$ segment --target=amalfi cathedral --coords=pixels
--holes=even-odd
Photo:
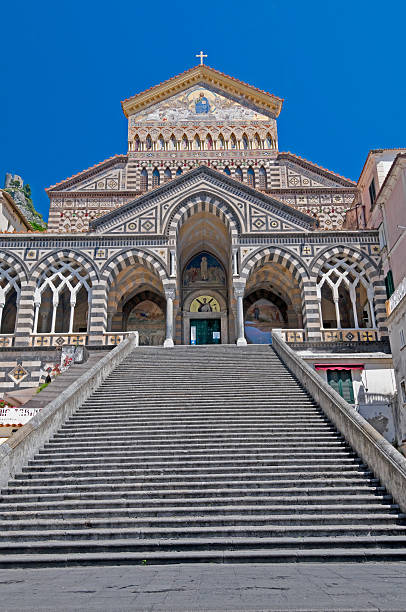
[[[284,100],[202,64],[121,102],[128,125],[127,152],[116,155],[47,188],[50,204],[48,232],[1,237],[4,276],[2,338],[3,346],[10,346],[15,331],[15,346],[57,346],[68,341],[89,345],[107,345],[118,342],[123,333],[137,329],[141,345],[267,343],[273,328],[281,329],[288,341],[369,342],[384,338],[385,288],[378,268],[378,237],[374,231],[344,230],[347,210],[351,210],[357,197],[356,183],[294,154],[279,151],[277,123]]]
[[[278,123],[284,99],[204,65],[203,51],[198,65],[142,92],[133,91],[121,104],[129,136],[118,153],[48,187],[49,209],[48,226],[34,209],[30,187],[18,174],[7,173],[0,205],[0,567],[27,568],[66,568],[77,566],[261,563],[374,561],[374,578],[378,561],[406,561],[406,251],[406,149],[371,149],[357,183],[294,153],[279,150]],[[137,609],[166,609],[167,579],[154,569],[154,586],[148,581],[148,605],[134,603],[141,579],[132,574],[125,601]],[[174,581],[176,596],[203,578],[196,568],[184,581],[177,567]],[[117,610],[117,594],[128,587],[108,584],[105,599]],[[319,580],[313,568],[309,590],[319,596]],[[165,592],[165,607],[155,606],[157,592]],[[220,576],[206,592],[224,590]],[[184,609],[226,610],[209,605],[199,608],[188,604]],[[69,599],[80,588],[60,588]],[[86,594],[88,573],[79,569]]]

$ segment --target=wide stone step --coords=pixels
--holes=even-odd
[[[268,500],[273,500],[282,496],[286,499],[290,498],[294,504],[300,499],[309,499],[317,495],[327,500],[338,495],[343,499],[353,496],[354,498],[361,494],[370,495],[375,498],[382,499],[387,497],[385,490],[377,480],[360,483],[347,480],[343,482],[321,482],[314,484],[312,480],[307,486],[295,486],[295,482],[284,483],[279,487],[274,486],[270,487],[257,486],[252,488],[237,486],[210,487],[206,486],[198,488],[167,487],[163,488],[158,487],[132,488],[131,486],[107,491],[101,486],[96,489],[80,488],[71,487],[62,492],[45,490],[40,493],[31,493],[26,490],[19,491],[7,489],[3,492],[5,496],[1,503],[4,508],[9,504],[61,504],[73,502],[78,503],[86,502],[97,503],[124,501],[129,503],[146,500],[149,504],[155,499],[158,503],[178,499],[182,500],[187,499],[189,503],[198,502],[209,497],[216,502],[223,503],[225,499],[238,495],[246,499],[261,496]]]
[[[237,515],[248,516],[259,516],[260,520],[265,515],[269,524],[273,524],[273,519],[277,520],[279,515],[288,516],[308,516],[351,515],[363,516],[369,522],[369,515],[373,515],[373,520],[383,515],[402,518],[397,504],[382,503],[358,503],[349,504],[343,501],[333,504],[296,504],[287,508],[267,502],[263,498],[261,504],[227,504],[183,505],[183,500],[179,499],[170,506],[161,507],[157,504],[144,506],[129,505],[125,506],[119,505],[113,508],[89,508],[85,506],[61,510],[59,506],[51,510],[41,510],[37,509],[24,512],[24,518],[18,511],[10,512],[0,511],[0,518],[2,529],[7,530],[36,528],[41,529],[48,528],[52,522],[53,528],[72,525],[83,526],[83,519],[86,519],[86,527],[93,525],[93,520],[132,519],[130,524],[134,527],[134,521],[150,517],[155,519],[182,518],[184,522],[199,521],[204,517],[229,517],[233,520]],[[114,528],[123,523],[112,523]]]
[[[372,523],[360,524],[295,525],[267,526],[258,525],[234,526],[230,525],[185,527],[148,527],[122,528],[115,530],[98,528],[86,529],[75,529],[20,531],[0,533],[0,556],[8,549],[11,553],[10,545],[14,544],[15,548],[14,553],[34,552],[41,541],[47,542],[49,547],[53,542],[54,551],[59,546],[61,552],[69,541],[69,550],[73,550],[80,541],[85,542],[90,546],[99,539],[107,541],[122,540],[125,546],[125,540],[136,539],[140,540],[145,539],[158,540],[188,538],[222,538],[226,539],[243,538],[271,538],[292,537],[300,538],[311,537],[327,537],[334,538],[346,535],[375,537],[380,536],[406,536],[406,528],[400,525],[392,524],[376,524]]]
[[[244,515],[263,515],[264,513],[292,515],[320,514],[325,515],[336,514],[359,514],[366,515],[380,513],[399,514],[399,505],[383,501],[379,503],[373,498],[359,496],[355,501],[338,499],[334,504],[331,499],[320,504],[320,498],[316,498],[315,503],[297,503],[293,506],[291,498],[282,498],[272,505],[266,498],[253,498],[249,500],[249,505],[243,498],[239,498],[233,503],[210,499],[203,505],[196,500],[185,507],[183,499],[173,500],[156,500],[155,506],[149,499],[147,506],[143,503],[138,506],[134,504],[115,504],[112,508],[105,504],[101,507],[96,507],[82,502],[79,508],[77,503],[70,506],[66,504],[54,508],[40,509],[37,504],[33,506],[26,505],[10,510],[5,510],[2,503],[0,511],[0,519],[3,529],[14,529],[18,527],[17,522],[26,526],[31,524],[40,528],[49,526],[51,520],[69,521],[73,519],[80,521],[80,525],[83,526],[83,519],[98,519],[127,517],[136,521],[140,518],[151,517],[195,517],[218,515],[233,515],[240,513]],[[171,505],[162,503],[162,501],[170,501]],[[21,510],[24,510],[24,517],[21,516]]]
[[[160,456],[164,457],[183,456],[187,453],[189,458],[210,455],[221,455],[225,456],[238,454],[247,456],[256,455],[262,455],[287,451],[293,455],[299,452],[305,452],[309,454],[318,453],[324,451],[328,453],[340,450],[347,450],[353,452],[345,442],[339,439],[320,440],[316,438],[312,441],[312,449],[302,438],[298,438],[293,447],[291,441],[287,441],[264,443],[248,443],[239,445],[223,443],[216,445],[191,445],[186,449],[180,445],[176,448],[156,445],[155,450],[150,448],[146,450],[139,446],[137,437],[125,438],[119,437],[111,438],[109,435],[108,446],[104,437],[99,439],[78,441],[77,437],[63,441],[57,438],[44,445],[44,450],[69,449],[77,449],[82,450],[88,448],[112,448],[121,447],[126,448],[131,447],[136,456],[151,457]]]

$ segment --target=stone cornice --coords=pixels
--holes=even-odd
[[[277,117],[281,111],[283,100],[269,93],[242,82],[205,65],[200,65],[121,102],[123,111],[127,118],[131,115],[181,92],[197,84],[206,84],[216,88],[223,92],[237,96],[241,99],[253,104],[274,116]]]

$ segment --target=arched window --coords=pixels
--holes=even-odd
[[[252,167],[250,166],[247,171],[247,181],[249,186],[254,187],[255,187],[255,173]]]
[[[144,192],[148,190],[148,173],[146,169],[147,168],[143,168],[140,174],[140,189],[143,193]]]
[[[364,328],[368,326],[375,327],[375,320],[373,298],[373,286],[367,281],[365,270],[356,262],[348,261],[343,257],[337,256],[324,263],[319,275],[316,287],[319,304],[320,319],[324,329],[335,328],[339,329],[346,328]],[[366,309],[368,316],[364,316]]]
[[[267,188],[267,176],[265,168],[262,165],[259,170],[259,189],[264,190],[268,189]]]
[[[152,150],[152,140],[150,135],[148,134],[146,138],[146,150],[148,150],[148,151]]]
[[[256,133],[254,137],[254,148],[257,149],[261,149],[261,140],[258,134]]]
[[[228,166],[227,165],[224,169],[224,173],[230,176],[231,176],[231,172]]]
[[[193,147],[196,150],[200,150],[201,148],[201,141],[197,133],[194,138]]]
[[[182,169],[183,168],[179,167],[178,168],[176,171],[176,175],[181,175],[182,173]]]
[[[266,136],[265,145],[266,149],[272,149],[273,147],[273,140],[270,134],[268,132]]]
[[[225,142],[224,138],[222,134],[220,134],[218,140],[218,148],[222,150],[226,149],[225,148]]]
[[[234,134],[231,134],[230,139],[230,148],[232,149],[236,149],[237,147],[237,142],[236,138]]]
[[[153,188],[159,186],[160,182],[160,174],[158,169],[156,168],[155,168],[152,174],[152,186]]]
[[[167,182],[172,179],[172,173],[169,167],[167,167],[164,172],[164,181]]]
[[[39,279],[34,294],[35,311],[33,333],[63,333],[86,332],[88,327],[88,314],[92,296],[91,282],[87,271],[77,262],[69,260],[63,261],[48,266]]]
[[[177,148],[177,142],[175,137],[172,133],[170,140],[170,146],[171,150],[176,150]]]
[[[240,166],[237,166],[236,170],[235,171],[235,179],[242,182],[243,180],[243,175],[242,170]]]
[[[134,151],[139,151],[141,149],[141,145],[140,140],[138,134],[137,134],[134,139]]]
[[[207,134],[206,139],[206,149],[209,150],[213,150],[213,140],[210,134]]]
[[[249,147],[249,143],[248,138],[246,134],[243,134],[242,139],[242,145],[244,150],[247,150]]]
[[[189,141],[185,133],[182,138],[182,149],[184,150],[188,150],[189,148]]]
[[[165,141],[162,135],[163,134],[161,134],[158,139],[158,150],[163,151],[165,150]]]
[[[20,281],[17,273],[13,267],[8,265],[6,262],[0,262],[0,333],[5,334],[13,334],[15,329],[16,317],[20,294]]]

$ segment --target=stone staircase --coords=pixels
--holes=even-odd
[[[171,563],[188,562],[249,562],[406,560],[406,524],[399,508],[278,358],[272,348],[265,346],[216,346],[210,347],[136,348],[2,492],[0,507],[0,567]]]

